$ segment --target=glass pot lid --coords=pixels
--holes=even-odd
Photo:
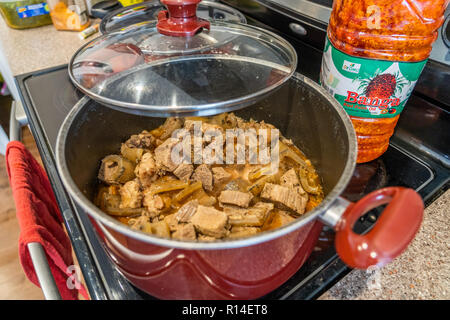
[[[131,113],[155,116],[171,116],[210,115],[238,109],[250,105],[279,86],[292,76],[296,68],[297,60],[296,52],[286,40],[266,30],[247,25],[222,22],[212,22],[196,17],[196,7],[200,0],[162,0],[169,10],[159,12],[157,22],[103,35],[86,44],[78,50],[72,58],[69,65],[69,75],[76,86],[87,95],[102,104]]]
[[[103,34],[121,30],[125,28],[131,27],[145,23],[156,22],[159,11],[165,10],[165,7],[157,0],[153,0],[142,3],[139,3],[134,5],[121,8],[114,11],[105,16],[100,23],[99,28],[100,33]],[[228,6],[212,1],[202,1],[197,8],[197,17],[212,21],[215,20],[242,23],[246,23],[246,19],[244,15],[238,11]]]

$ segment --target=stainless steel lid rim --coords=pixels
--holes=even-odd
[[[224,240],[213,242],[202,242],[182,241],[171,239],[162,238],[147,234],[141,231],[133,230],[102,211],[91,202],[76,185],[71,177],[66,163],[65,152],[65,143],[70,129],[74,120],[83,109],[90,99],[84,96],[74,107],[67,116],[62,125],[58,134],[56,145],[56,158],[57,168],[59,172],[63,183],[69,193],[80,206],[91,216],[97,221],[110,228],[118,232],[135,239],[150,244],[173,248],[196,250],[206,250],[227,249],[243,247],[254,245],[275,239],[291,232],[320,217],[327,209],[331,207],[345,188],[350,180],[355,166],[357,149],[356,138],[352,124],[348,116],[339,104],[320,86],[313,81],[298,74],[296,72],[292,78],[296,81],[302,81],[325,96],[329,103],[342,118],[349,140],[349,151],[344,170],[338,182],[324,199],[321,204],[311,211],[289,224],[273,230],[261,232],[260,234],[246,238],[230,240]]]
[[[149,112],[150,111],[134,108],[136,109],[131,109],[127,107],[122,107],[110,104],[102,103],[104,105],[112,109],[126,113],[143,116],[150,117],[164,118],[171,117],[194,117],[211,116],[216,115],[220,113],[236,111],[247,107],[261,100],[275,92],[279,88],[276,88],[268,92],[260,95],[256,97],[247,99],[244,101],[239,101],[235,104],[230,104],[225,107],[220,106],[220,109],[214,108],[214,107],[202,109],[193,109],[175,110],[173,109],[169,111],[163,109],[164,107],[161,109]]]
[[[154,106],[150,107],[146,105],[124,102],[119,102],[96,93],[86,91],[83,86],[77,86],[80,90],[98,102],[111,107],[117,107],[124,111],[131,109],[143,112],[141,114],[149,113],[151,115],[159,112],[160,115],[170,116],[175,114],[179,115],[186,114],[198,114],[202,113],[211,115],[224,112],[226,110],[230,111],[245,107],[250,103],[263,97],[279,87],[288,80],[292,76],[289,76],[259,92],[238,98],[225,101],[227,107],[223,107],[224,101],[196,106],[189,105],[183,106],[178,105],[174,106]],[[166,60],[144,65],[139,65],[131,69],[122,72],[107,79],[105,83],[114,81],[121,77],[127,73],[132,73],[138,70],[167,63],[169,60],[174,61],[170,58]],[[208,59],[215,55],[203,55],[201,56],[190,56],[179,58],[183,60],[191,60]],[[281,70],[287,73],[293,74],[295,72],[281,65],[266,63],[275,69]],[[243,57],[238,57],[229,56],[227,57],[220,57],[221,60],[242,60]],[[252,59],[252,62],[258,62],[258,59]],[[69,72],[71,79],[74,75]],[[244,58],[250,62],[250,58]]]

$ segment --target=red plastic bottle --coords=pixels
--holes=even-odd
[[[368,162],[381,156],[387,149],[399,117],[417,81],[431,51],[433,43],[437,36],[437,30],[443,22],[445,10],[450,0],[335,0],[328,27],[326,44],[321,69],[321,83],[341,104],[350,116],[356,132],[358,141],[358,163]]]

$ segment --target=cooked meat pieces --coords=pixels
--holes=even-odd
[[[194,170],[194,168],[192,164],[181,163],[173,172],[173,174],[179,179],[185,181],[189,181],[190,178]]]
[[[218,132],[223,133],[224,131],[224,130],[220,125],[212,124],[206,122],[202,122],[202,131],[203,133],[207,133],[211,134],[215,132]]]
[[[282,210],[276,209],[274,209],[271,214],[271,216],[267,222],[264,226],[264,229],[273,229],[278,228],[295,220],[295,218],[288,214],[288,212]]]
[[[229,190],[223,190],[218,198],[218,199],[221,204],[229,204],[247,208],[249,204],[253,197],[251,193]]]
[[[163,237],[170,237],[170,231],[168,226],[166,222],[164,221],[155,221],[157,222],[152,222],[150,225],[151,233],[158,236]]]
[[[257,217],[262,225],[265,221],[269,214],[274,208],[274,207],[273,203],[259,202],[252,206],[254,207],[249,208],[248,215],[253,215]]]
[[[118,155],[109,155],[102,159],[100,169],[98,174],[98,178],[108,184],[118,184],[127,182],[135,177],[134,171],[135,165],[129,160]]]
[[[158,177],[157,173],[159,171],[153,156],[149,151],[142,156],[140,163],[136,166],[135,173],[138,178],[139,178],[140,182],[144,188],[149,187]]]
[[[228,231],[226,228],[228,220],[228,216],[223,212],[216,209],[212,207],[207,207],[199,205],[196,212],[192,218],[191,217],[191,222],[194,226],[197,231],[198,232],[204,235],[209,236],[216,238],[221,238],[227,235]]]
[[[192,180],[194,181],[198,181],[202,182],[203,188],[208,191],[212,191],[213,187],[213,177],[212,173],[206,164],[200,164],[195,170],[193,175],[192,176]]]
[[[180,143],[178,139],[174,138],[170,138],[165,141],[159,146],[155,150],[155,158],[157,166],[167,171],[172,172],[178,167],[180,163],[175,163],[172,158],[172,152],[175,146]],[[181,161],[181,156],[180,159]]]
[[[256,130],[252,128],[243,134],[238,135],[236,146],[236,152],[239,158],[240,151],[244,149],[245,155],[245,161],[254,164],[258,163],[258,138]]]
[[[197,236],[197,240],[203,242],[211,242],[216,241],[216,238],[214,237],[209,236],[201,234],[198,234]]]
[[[305,210],[306,204],[306,200],[296,189],[270,183],[266,183],[261,193],[261,198],[267,200],[275,202],[281,204],[286,207],[290,209],[298,214],[303,214]]]
[[[133,229],[151,233],[151,227],[149,219],[149,217],[145,216],[140,216],[140,217],[132,219],[131,218],[128,222],[129,226]]]
[[[284,173],[281,177],[280,180],[280,185],[288,187],[295,187],[300,185],[300,182],[297,175],[295,171],[296,170],[292,168]]]
[[[232,175],[225,170],[224,168],[220,167],[216,167],[212,168],[212,169],[214,185],[218,184],[222,184],[226,182],[230,179]]]
[[[224,158],[223,141],[225,140],[216,139],[214,140],[204,147],[202,154],[203,158],[203,162],[206,164],[221,164],[224,162]]]
[[[232,206],[225,206],[224,211],[229,217],[229,223],[233,226],[257,226],[259,227],[263,225],[269,215],[270,211],[273,210],[274,206],[272,203],[259,202],[252,207],[245,209]]]
[[[265,175],[263,176],[257,180],[250,186],[246,189],[250,192],[255,196],[258,196],[262,191],[266,183],[275,183],[277,179],[277,175]]]
[[[224,131],[224,129],[219,125],[213,124],[193,119],[195,120],[185,120],[184,127],[187,130],[192,133],[196,128],[196,126],[200,129],[202,133],[206,133],[214,135],[216,131],[221,133],[221,135]]]
[[[131,161],[131,162],[135,163],[139,162],[143,155],[145,151],[145,149],[132,147],[127,146],[124,142],[121,146],[121,153],[123,157]]]
[[[296,191],[295,192],[301,195],[307,199],[308,196],[302,187],[299,179],[297,174],[293,168],[284,173],[283,175],[280,179],[280,185],[283,186],[287,187],[292,188]]]
[[[258,129],[278,129],[275,126],[269,123],[267,123],[263,120],[259,122],[259,126]]]
[[[197,124],[197,122],[201,131],[201,124],[196,120],[185,120],[184,124],[184,128],[188,131],[192,133],[194,132],[195,127]]]
[[[175,118],[171,117],[166,119],[165,123],[160,127],[163,131],[162,135],[159,137],[162,141],[170,137],[175,130],[181,128],[183,125],[183,120],[180,118]]]
[[[250,185],[248,181],[249,180],[245,180],[242,178],[234,178],[234,176],[233,176],[231,181],[225,185],[224,190],[241,191],[245,192],[248,188]]]
[[[175,214],[171,214],[164,216],[163,221],[165,221],[167,224],[171,232],[174,232],[184,225],[184,224],[178,222],[175,218]]]
[[[274,126],[263,121],[245,120],[231,113],[224,113],[210,117],[169,118],[159,127],[130,136],[121,146],[119,153],[104,158],[98,175],[101,181],[95,203],[105,212],[125,223],[122,217],[129,217],[130,225],[147,233],[170,238],[191,241],[212,241],[227,237],[233,238],[250,236],[262,231],[274,229],[292,221],[307,209],[313,208],[324,198],[319,178],[310,161],[305,158],[292,142],[279,134],[274,135]],[[280,161],[277,172],[262,158],[265,151],[270,158],[271,139],[280,137]],[[224,164],[219,160],[226,155],[243,156],[245,151],[245,159],[234,159],[234,164]],[[199,130],[201,143],[194,136],[194,128]],[[224,147],[225,138],[231,138],[229,148]],[[262,137],[267,140],[267,147],[258,140]]]
[[[280,136],[280,138],[281,142],[282,142],[288,146],[294,146],[294,144],[291,139],[288,139],[283,136]]]
[[[136,179],[127,182],[123,185],[121,186],[119,191],[121,198],[120,208],[139,208],[142,206],[142,202],[143,196],[141,190],[140,192],[140,187],[139,183]]]
[[[237,226],[233,226],[230,231],[229,237],[236,238],[249,236],[257,234],[259,232],[259,228],[253,227],[247,227]]]
[[[240,190],[240,186],[239,185],[236,181],[237,180],[233,180],[231,181],[227,184],[225,185],[224,190],[238,191]]]
[[[185,204],[174,214],[174,218],[179,222],[181,223],[185,223],[189,222],[193,215],[196,213],[198,205],[198,200],[191,200]]]
[[[225,116],[223,126],[226,128],[236,128],[237,126],[237,118],[234,113],[229,113]]]
[[[197,236],[196,237],[196,232],[193,223],[189,223],[182,226],[172,233],[172,238],[180,240],[196,240]]]
[[[144,130],[140,134],[134,135],[131,136],[124,144],[129,147],[132,148],[139,148],[153,150],[156,145],[156,138],[150,133]]]
[[[154,194],[150,192],[146,192],[145,194],[144,192],[143,204],[147,209],[151,216],[153,216],[160,213],[162,209],[164,209],[165,204],[163,198],[159,195],[154,195]]]
[[[227,214],[229,217],[232,216],[242,216],[247,214],[248,212],[248,208],[244,208],[233,205],[223,205],[223,212]]]

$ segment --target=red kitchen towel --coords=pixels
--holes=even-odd
[[[20,141],[12,141],[7,145],[6,156],[7,170],[16,206],[16,212],[20,227],[19,248],[19,257],[24,271],[29,280],[39,287],[39,284],[27,246],[28,243],[39,242],[45,250],[52,273],[61,295],[62,299],[78,299],[78,290],[86,298],[88,298],[86,290],[80,283],[74,281],[74,274],[68,270],[68,266],[74,265],[70,241],[62,225],[62,217],[56,202],[53,191],[45,171]]]

